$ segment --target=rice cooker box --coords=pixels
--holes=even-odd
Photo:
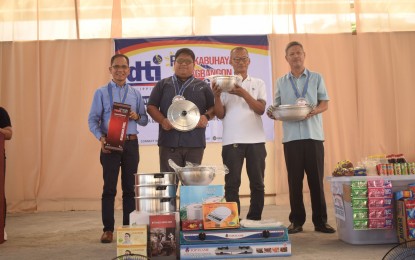
[[[204,203],[217,202],[224,201],[224,185],[203,185],[199,186],[180,186],[180,212],[181,230],[199,230],[203,229],[203,213],[202,204]]]
[[[118,227],[117,230],[117,245],[146,245],[148,236],[147,235],[147,225],[143,224],[145,225],[137,225],[133,227],[126,226]]]
[[[203,225],[204,229],[217,229],[236,228],[240,228],[239,218],[238,207],[236,202],[219,202],[215,203],[206,203],[202,204],[203,212]]]
[[[289,240],[288,237],[287,227],[276,227],[246,228],[232,229],[214,230],[192,231],[180,231],[180,244],[190,244],[213,243],[231,243],[254,242],[284,242]]]
[[[283,256],[291,256],[291,244],[289,240],[284,242],[260,242],[250,243],[210,244],[180,244],[180,259],[213,259],[236,258],[240,259],[243,258],[267,258]]]

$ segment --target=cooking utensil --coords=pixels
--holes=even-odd
[[[174,172],[161,172],[159,173],[141,173],[135,174],[135,184],[138,185],[173,185],[177,183],[177,174]]]
[[[235,84],[239,85],[239,87],[242,83],[242,76],[238,75],[213,75],[208,78],[214,81],[215,81],[218,88],[225,92],[231,91],[235,86]]]
[[[175,197],[176,195],[177,185],[135,185],[135,195],[138,197]]]
[[[313,107],[309,105],[280,105],[280,106],[272,108],[272,114],[277,120],[286,121],[297,121],[304,120],[307,115],[312,111]]]
[[[183,185],[209,185],[213,180],[215,176],[215,169],[212,167],[197,166],[199,167],[188,167],[178,168],[177,171],[176,171],[180,180]]]
[[[170,122],[175,129],[179,131],[183,131],[184,132],[193,130],[196,126],[199,121],[200,117],[200,112],[197,106],[193,102],[186,100],[177,100],[171,104],[169,108],[167,113],[167,117]]]
[[[176,211],[176,198],[170,197],[152,197],[154,198],[146,197],[135,197],[136,209],[137,211],[141,211],[149,213],[171,213]]]

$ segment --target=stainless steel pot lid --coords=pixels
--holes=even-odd
[[[193,102],[186,100],[177,100],[171,104],[169,108],[167,113],[167,117],[170,122],[176,130],[185,132],[193,130],[196,126],[199,121],[200,117],[200,113],[198,108]]]

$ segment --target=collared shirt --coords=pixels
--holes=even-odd
[[[140,116],[139,120],[135,121],[131,119],[128,122],[126,135],[134,134],[138,134],[137,125],[145,126],[148,122],[148,117],[141,94],[138,90],[133,88],[127,84],[121,87],[117,86],[112,80],[108,85],[102,87],[96,90],[88,118],[89,129],[98,140],[102,136],[107,134],[112,108],[112,104],[110,104],[109,88],[111,84],[113,102],[122,103],[126,90],[127,92],[126,98],[123,103],[131,105],[131,111],[135,111]]]
[[[308,104],[317,105],[319,101],[328,101],[329,98],[323,77],[318,73],[305,69],[302,75],[298,79],[293,76],[291,72],[276,80],[276,89],[274,101],[275,106],[292,104],[296,104],[297,97],[290,80],[291,77],[298,90],[298,93],[302,93],[305,84],[308,76],[309,76],[308,88],[305,97]],[[321,113],[320,113],[306,120],[291,122],[283,121],[283,138],[282,142],[284,143],[296,140],[309,139],[324,141],[323,119]]]
[[[265,143],[265,134],[261,115],[256,114],[242,97],[224,92],[221,95],[221,100],[226,112],[225,116],[222,120],[223,126],[223,130],[222,145],[238,143],[252,144],[257,143]],[[263,80],[248,76],[242,83],[242,87],[256,100],[262,100],[266,102],[267,98],[265,84]]]
[[[159,135],[158,144],[159,146],[175,148],[180,147],[190,148],[205,147],[206,145],[206,140],[205,136],[206,128],[196,128],[190,131],[185,132],[177,131],[175,128],[168,131],[164,130],[159,124]],[[199,79],[195,78],[189,86],[187,86],[183,93],[184,98],[194,103],[198,108],[201,116],[210,108],[214,106],[214,98],[213,93],[209,85],[205,82]],[[149,98],[148,105],[152,105],[158,108],[165,118],[174,96],[179,94],[175,88],[172,76],[160,80],[154,87]],[[181,88],[183,82],[177,81]]]

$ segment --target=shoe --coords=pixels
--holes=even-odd
[[[298,233],[303,231],[303,230],[302,226],[298,225],[296,225],[293,223],[292,223],[288,226],[287,230],[288,228],[288,234],[293,234]]]
[[[113,232],[109,231],[105,231],[101,237],[101,243],[111,243],[113,240]]]
[[[334,233],[337,231],[334,228],[329,225],[330,224],[325,223],[325,224],[317,226],[315,226],[315,231],[316,231],[324,233]]]

